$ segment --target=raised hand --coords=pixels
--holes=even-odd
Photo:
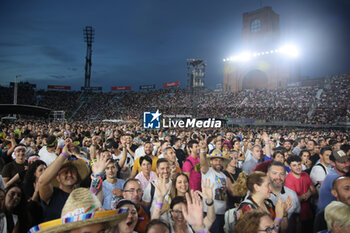
[[[199,232],[203,230],[204,228],[203,207],[203,203],[201,199],[198,194],[191,190],[191,199],[190,196],[187,192],[185,195],[187,203],[187,207],[183,206],[182,207],[183,215],[186,220],[191,226],[195,232]]]
[[[171,187],[171,184],[167,184],[166,181],[166,179],[164,178],[159,177],[157,180],[157,183],[156,183],[153,181],[151,182],[154,186],[157,192],[157,199],[161,199],[163,200],[166,195],[169,191]]]
[[[284,203],[283,204],[284,213],[285,215],[292,206],[292,200],[290,196],[288,196],[288,197]]]
[[[284,212],[284,208],[283,203],[280,197],[277,202],[275,207],[276,217],[280,218],[281,219],[283,218]]]
[[[102,153],[96,155],[96,161],[93,163],[92,168],[91,167],[93,173],[100,173],[104,172],[104,171],[107,166],[109,158],[110,159],[106,154]]]
[[[211,184],[210,179],[205,179],[202,183],[202,192],[198,191],[199,190],[195,191],[197,193],[209,203],[213,200],[213,194],[214,184]]]

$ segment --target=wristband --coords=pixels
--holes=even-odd
[[[203,227],[205,228],[203,230],[198,232],[196,231],[194,232],[199,233],[205,233],[209,232],[207,227]]]
[[[66,156],[68,155],[63,152],[61,152],[62,156],[63,154],[64,156],[67,160],[71,160],[70,157]]]
[[[277,217],[275,217],[275,221],[276,220],[280,221],[278,222],[281,223],[282,219]]]
[[[156,207],[161,208],[163,205],[163,203],[160,203],[156,202]]]
[[[212,206],[214,203],[213,199],[211,202],[211,203],[208,204],[206,200],[205,203],[207,206]]]
[[[200,149],[201,154],[202,153],[206,153],[208,151],[205,149]]]

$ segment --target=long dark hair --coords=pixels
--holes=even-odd
[[[36,176],[35,178],[35,173],[37,169],[40,165],[44,165],[47,166],[45,162],[41,160],[37,160],[30,164],[25,176],[24,179],[23,183],[28,183],[32,184],[35,182]]]
[[[27,203],[24,192],[23,191],[21,187],[17,184],[13,184],[11,185],[5,189],[5,200],[6,202],[6,197],[9,191],[14,188],[18,188],[21,192],[21,199],[18,205],[19,206],[16,206],[12,212],[6,209],[6,204],[5,206],[5,210],[6,218],[12,218],[12,214],[14,214],[18,215],[19,231],[20,232],[27,232],[31,226],[31,223],[28,210],[27,209]]]

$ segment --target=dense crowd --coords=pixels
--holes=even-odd
[[[84,121],[74,121],[65,123],[21,120],[15,123],[0,123],[0,172],[0,232],[116,232],[120,233],[145,232],[195,232],[199,233],[216,232],[254,233],[261,232],[299,232],[303,233],[318,232],[350,232],[350,156],[348,132],[341,130],[326,130],[287,128],[249,128],[191,129],[145,130],[134,124],[91,123]],[[122,99],[128,98],[129,94],[121,94],[119,98],[106,94],[104,101],[118,105]],[[157,94],[167,94],[176,101],[176,95],[163,90]],[[137,93],[137,100],[142,101],[143,94]],[[284,105],[281,98],[276,105]],[[156,95],[149,97],[156,99]]]
[[[66,118],[76,120],[83,120],[90,121],[108,119],[133,119],[141,121],[143,111],[160,110],[164,115],[184,114],[196,117],[237,118],[247,118],[268,121],[292,121],[305,124],[320,124],[333,125],[339,122],[349,122],[349,100],[350,80],[347,74],[333,76],[324,80],[324,87],[294,87],[283,89],[270,90],[266,89],[254,89],[244,90],[234,93],[219,92],[201,93],[194,93],[181,89],[167,89],[144,92],[102,93],[93,93],[50,91],[27,92],[19,90],[19,98],[18,103],[43,106],[55,110],[62,110],[66,112]],[[12,103],[13,89],[1,87],[1,103]]]

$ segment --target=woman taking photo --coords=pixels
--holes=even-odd
[[[141,172],[137,174],[135,178],[139,180],[141,184],[142,189],[145,190],[145,189],[149,183],[154,181],[157,177],[156,173],[152,171],[152,159],[148,156],[143,156],[141,157],[140,158]]]

